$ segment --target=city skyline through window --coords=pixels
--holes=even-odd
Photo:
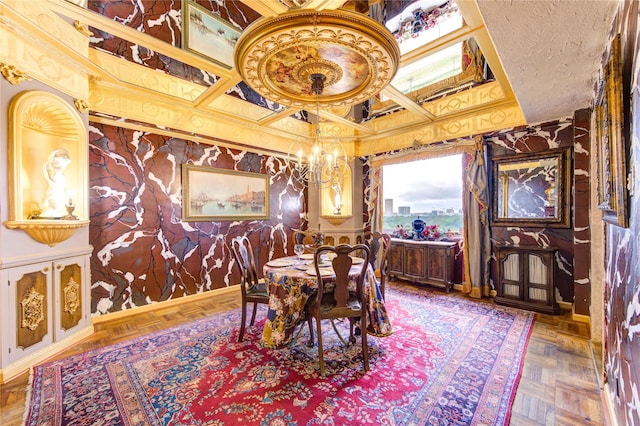
[[[419,217],[429,224],[435,224],[444,231],[461,232],[462,224],[462,155],[447,156],[399,164],[383,166],[382,180],[383,179],[382,189],[384,204],[384,228],[387,232],[391,232],[400,224],[406,229],[411,229],[411,225],[414,219]]]

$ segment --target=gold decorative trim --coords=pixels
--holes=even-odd
[[[74,104],[76,108],[79,112],[84,113],[91,109],[91,106],[89,102],[85,100],[81,99],[74,99]]]
[[[64,311],[72,315],[75,313],[80,305],[80,287],[78,283],[71,277],[63,289],[64,295]]]
[[[45,296],[37,292],[33,286],[21,302],[22,308],[22,317],[21,326],[27,328],[32,331],[36,330],[40,322],[44,320],[45,316],[44,307],[44,300]]]
[[[390,32],[379,23],[364,15],[348,10],[318,10],[304,9],[290,11],[272,18],[264,17],[256,21],[243,32],[236,45],[235,66],[245,82],[254,90],[269,100],[295,108],[308,109],[314,108],[317,101],[322,109],[334,106],[352,105],[368,100],[389,84],[395,75],[400,61],[399,47]],[[324,75],[325,87],[317,97],[311,87],[311,74]]]
[[[17,69],[15,66],[6,64],[4,63],[0,63],[0,71],[7,81],[14,85],[16,85],[28,80],[31,80],[31,77],[27,73]]]
[[[94,36],[93,35],[93,34],[88,28],[85,24],[77,20],[74,20],[73,23],[74,28],[79,32],[84,35],[88,37]]]
[[[20,229],[25,231],[30,237],[39,242],[53,247],[59,243],[66,240],[72,236],[78,228],[85,227],[89,224],[90,220],[76,220],[72,221],[58,220],[30,220],[28,221],[5,221],[4,224],[8,229]]]
[[[328,216],[324,215],[321,217],[325,219],[334,226],[338,226],[342,224],[348,219],[352,217],[351,215],[347,216]]]

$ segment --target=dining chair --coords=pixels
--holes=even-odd
[[[366,296],[363,289],[370,253],[368,246],[361,244],[354,245],[343,244],[336,246],[322,246],[317,249],[314,255],[314,264],[317,280],[317,294],[309,300],[306,307],[308,316],[315,318],[318,348],[320,372],[321,376],[325,377],[325,367],[323,354],[322,331],[322,320],[328,319],[333,320],[347,318],[350,322],[350,341],[354,341],[353,330],[354,321],[359,320],[361,324],[366,324]],[[355,293],[351,293],[348,288],[350,270],[353,264],[352,254],[360,254],[364,259],[361,270],[357,277]],[[334,253],[336,257],[332,258],[333,273],[328,277],[321,267],[322,260],[328,253]],[[368,348],[366,332],[361,333],[362,351],[365,371],[369,370]],[[335,284],[328,287],[329,282]],[[311,342],[313,342],[313,335],[311,335]]]
[[[369,247],[371,252],[370,262],[376,273],[376,277],[380,277],[378,283],[383,299],[385,299],[385,292],[388,269],[388,254],[391,242],[391,238],[389,234],[377,232],[372,233],[369,243]]]
[[[255,320],[257,309],[257,305],[260,303],[269,305],[269,298],[265,282],[263,278],[259,279],[254,259],[252,246],[247,236],[235,237],[231,242],[231,250],[241,273],[241,281],[242,309],[241,324],[238,341],[242,343],[244,335],[246,319],[247,303],[253,303],[253,309],[250,324],[252,327]]]

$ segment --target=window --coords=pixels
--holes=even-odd
[[[399,164],[383,166],[384,231],[393,234],[399,225],[410,234],[413,229],[412,222],[419,218],[423,220],[427,226],[436,225],[438,229],[439,235],[436,239],[462,235],[462,155],[449,156]]]

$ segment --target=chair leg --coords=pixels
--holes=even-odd
[[[364,329],[361,334],[362,344],[362,350],[364,362],[364,368],[365,372],[370,370],[369,369],[369,358],[368,353],[367,334],[366,329]],[[361,324],[364,324],[366,320],[366,316],[364,314],[361,318]]]
[[[321,326],[321,322],[320,318],[316,317],[317,331],[318,350],[319,356],[319,364],[321,377],[325,377],[325,367],[323,355],[322,333]]]
[[[314,333],[312,321],[312,317],[311,315],[307,315],[307,319],[309,330],[310,336],[309,340],[307,344],[308,347],[313,347],[314,345]]]
[[[246,314],[246,303],[242,303],[241,316],[241,324],[238,338],[238,342],[242,342],[245,330]]]
[[[254,324],[257,311],[257,307],[258,303],[256,302],[254,302],[253,306],[253,310],[251,319],[250,326],[253,326]]]

